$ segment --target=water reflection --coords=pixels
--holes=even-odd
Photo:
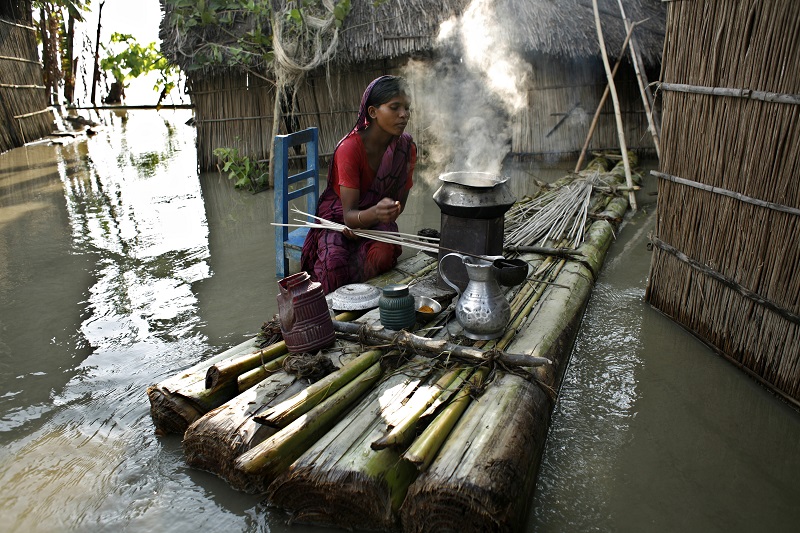
[[[173,125],[154,114],[132,114],[108,119],[122,123],[90,139],[59,147],[39,146],[22,149],[3,157],[2,244],[16,253],[3,256],[3,300],[19,310],[19,314],[3,309],[3,359],[14,373],[4,373],[3,384],[8,385],[0,423],[5,444],[0,479],[5,491],[14,495],[0,504],[4,516],[12,517],[11,531],[100,530],[134,522],[136,514],[149,512],[151,498],[158,493],[149,479],[154,442],[143,390],[160,377],[196,360],[210,348],[195,329],[199,321],[193,284],[211,276],[205,208],[195,169],[193,129]],[[9,330],[19,337],[8,339]]]

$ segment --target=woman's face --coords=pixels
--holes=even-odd
[[[401,93],[377,107],[371,105],[368,111],[372,120],[372,124],[392,135],[399,136],[404,132],[411,114],[410,105],[410,98],[403,93]]]

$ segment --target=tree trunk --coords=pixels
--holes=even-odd
[[[281,117],[281,101],[284,89],[281,81],[279,78],[276,83],[273,111],[273,119],[271,135],[269,145],[268,172],[269,187],[274,188],[276,176],[274,175],[275,167],[274,161],[276,156],[275,151],[275,139],[279,132],[279,128]]]
[[[94,62],[91,95],[91,102],[92,106],[96,106],[96,87],[100,77],[99,66],[99,50],[100,44],[101,24],[102,10],[105,3],[103,0],[99,5],[95,47]]]
[[[71,13],[69,15],[66,36],[66,45],[64,53],[64,59],[62,68],[64,75],[64,97],[67,103],[72,103],[74,99],[75,80],[77,72],[78,59],[74,55],[74,41],[75,19]]]

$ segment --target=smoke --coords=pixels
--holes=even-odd
[[[412,61],[407,65],[404,74],[412,85],[414,114],[426,123],[416,125],[423,130],[427,158],[439,172],[456,171],[473,171],[499,173],[505,156],[510,151],[511,133],[511,117],[527,108],[526,80],[532,68],[511,46],[509,29],[514,27],[514,21],[502,21],[497,19],[495,8],[490,0],[474,0],[460,17],[454,17],[441,24],[433,61]]]

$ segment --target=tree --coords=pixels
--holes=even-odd
[[[294,101],[292,91],[309,72],[329,62],[336,52],[340,28],[351,9],[351,0],[291,0],[284,2],[276,2],[249,0],[165,0],[167,23],[176,32],[180,53],[190,58],[191,69],[202,69],[220,67],[233,67],[244,70],[250,75],[269,81],[275,85],[272,139],[278,132],[283,103]],[[274,185],[273,146],[270,146],[269,170],[269,186]]]
[[[67,102],[72,102],[74,92],[75,74],[77,70],[77,59],[74,55],[74,32],[75,22],[83,20],[82,12],[87,11],[91,0],[35,0],[32,5],[38,10],[39,18],[38,24],[39,36],[42,46],[43,77],[48,103],[59,104],[60,87],[63,82],[64,96]]]
[[[112,33],[108,47],[105,43],[101,45],[106,55],[100,62],[100,68],[113,76],[114,80],[108,97],[104,99],[104,103],[120,103],[124,94],[127,79],[131,79],[153,71],[158,72],[160,76],[154,87],[154,91],[159,92],[158,106],[176,85],[176,77],[179,72],[178,67],[169,63],[167,59],[156,48],[156,43],[152,42],[145,46],[140,45],[131,34]]]

